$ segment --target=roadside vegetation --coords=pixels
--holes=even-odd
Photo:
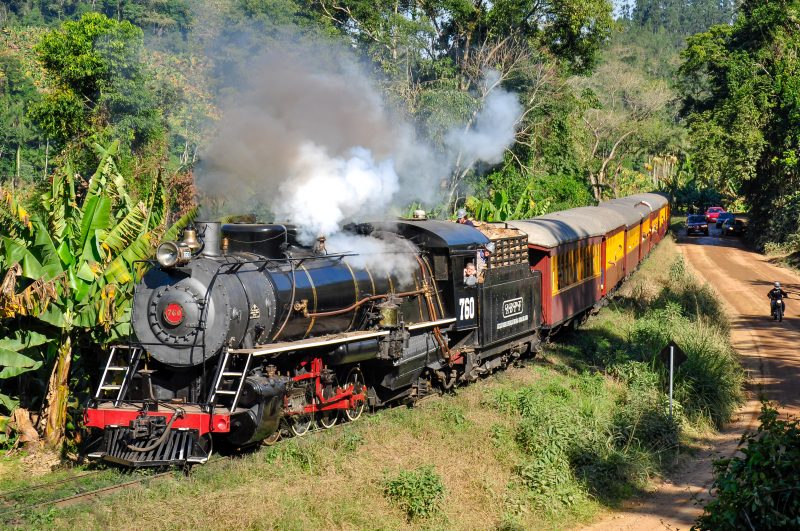
[[[717,496],[705,506],[703,515],[697,520],[696,528],[702,530],[731,529],[790,529],[800,527],[800,479],[796,473],[800,464],[800,420],[794,417],[782,418],[773,404],[763,403],[759,419],[760,425],[755,433],[746,433],[742,438],[742,449],[734,456],[714,462],[715,477],[714,488]]]
[[[219,458],[193,470],[189,477],[176,476],[151,482],[147,488],[136,487],[90,505],[19,514],[7,524],[59,528],[119,527],[172,528],[179,527],[228,528],[271,527],[293,529],[322,528],[563,528],[590,521],[599,513],[647,490],[651,481],[690,455],[704,434],[726,421],[742,397],[743,373],[728,341],[727,320],[712,291],[689,274],[671,239],[666,238],[608,306],[576,330],[547,346],[543,354],[521,367],[513,368],[444,396],[427,399],[412,408],[398,407],[378,412],[359,421],[301,438],[289,439],[234,459]],[[689,356],[677,371],[674,416],[669,418],[665,368],[654,356],[672,338]],[[4,463],[7,472],[3,490],[19,490],[36,481]],[[248,500],[230,510],[230,500]],[[119,482],[125,476],[110,470]]]

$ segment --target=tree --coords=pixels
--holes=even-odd
[[[535,1],[503,0],[492,2],[477,0],[429,0],[418,2],[400,2],[396,0],[384,0],[378,3],[361,0],[317,0],[314,5],[322,15],[347,36],[366,47],[375,60],[414,64],[415,59],[434,60],[447,57],[456,65],[469,61],[472,51],[485,42],[496,42],[512,36],[525,40],[534,48],[546,49],[561,61],[564,66],[574,72],[588,72],[595,64],[599,48],[608,36],[612,22],[610,1],[606,0],[587,0]]]
[[[143,35],[141,30],[127,21],[118,22],[98,13],[88,13],[75,22],[64,22],[60,27],[44,35],[36,48],[38,58],[48,75],[51,88],[39,103],[33,105],[30,115],[49,137],[63,145],[104,130],[106,137],[121,138],[136,151],[164,136],[162,114],[154,89],[141,57],[143,50]]]
[[[747,0],[741,3],[734,25],[719,25],[688,39],[680,71],[681,92],[698,174],[730,198],[743,193],[751,209],[751,230],[760,245],[769,241],[786,242],[796,232],[798,222],[795,197],[800,191],[800,73],[796,57],[800,44],[795,22],[800,15],[798,2],[771,2],[764,0]]]
[[[27,116],[27,110],[40,98],[31,79],[25,74],[20,59],[8,52],[0,52],[0,180],[10,180],[12,189],[18,186],[22,180],[31,180],[38,175],[40,161],[37,152],[39,145],[44,142],[40,132]]]
[[[710,26],[731,23],[736,5],[735,0],[636,0],[634,5],[630,12],[630,17],[635,24],[652,32],[662,31],[677,38],[678,40],[707,30]]]
[[[617,58],[624,55],[624,48],[610,54],[616,58],[606,60],[591,77],[577,77],[572,79],[571,84],[586,106],[582,118],[585,128],[585,138],[579,144],[595,201],[600,201],[609,184],[608,177],[619,173],[628,158],[638,153],[657,154],[676,146],[669,146],[674,129],[666,112],[673,94],[663,80],[647,78],[637,67]],[[664,134],[655,136],[649,133],[659,131]]]
[[[43,420],[46,441],[53,447],[58,446],[63,439],[69,393],[69,377],[75,346],[82,337],[100,344],[127,332],[133,282],[142,272],[143,263],[138,262],[149,257],[162,232],[166,211],[166,201],[162,180],[157,178],[146,201],[134,203],[128,193],[125,180],[118,170],[114,161],[119,149],[119,142],[107,148],[94,145],[100,162],[82,199],[76,195],[73,172],[69,164],[53,177],[51,189],[41,200],[41,214],[30,214],[6,192],[2,218],[10,225],[9,235],[0,237],[0,270],[4,279],[0,293],[0,318],[22,320],[25,326],[18,326],[19,333],[0,341],[0,356],[13,357],[12,371],[0,373],[0,378],[9,378],[47,363],[50,367]],[[32,348],[52,344],[53,359],[47,358],[45,349],[38,348],[39,358],[31,358]],[[7,393],[2,401],[7,405],[14,403]],[[188,218],[183,218],[178,226],[184,224]]]

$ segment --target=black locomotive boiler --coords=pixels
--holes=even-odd
[[[254,445],[286,434],[303,435],[313,427],[330,428],[342,419],[356,420],[366,408],[404,400],[412,401],[440,389],[476,379],[537,346],[540,314],[540,273],[530,270],[526,235],[511,227],[474,227],[442,221],[421,219],[351,227],[354,235],[378,239],[415,266],[402,272],[378,273],[392,268],[356,266],[352,255],[327,253],[323,238],[312,247],[300,245],[292,225],[200,223],[185,231],[181,242],[165,242],[158,248],[157,261],[135,288],[132,317],[133,341],[111,350],[96,393],[85,413],[85,425],[100,432],[89,457],[128,466],[186,465],[206,462],[215,441],[235,447]]]

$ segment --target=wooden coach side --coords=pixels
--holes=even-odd
[[[603,237],[601,245],[601,295],[604,296],[613,291],[621,283],[625,276],[625,264],[626,220],[624,216],[612,209],[605,208],[601,205],[596,207],[592,206],[572,209],[568,211],[572,216],[583,216],[587,218],[586,223],[595,223],[603,233]]]
[[[605,233],[602,223],[588,216],[565,211],[542,216],[529,220],[508,222],[528,235],[529,258],[531,270],[540,272],[542,276],[542,327],[546,329],[554,328],[595,305],[603,297],[603,240]]]
[[[625,226],[625,245],[624,272],[625,278],[631,275],[636,268],[639,262],[639,255],[641,232],[642,214],[632,206],[612,200],[600,204],[599,207],[617,212],[623,219]]]

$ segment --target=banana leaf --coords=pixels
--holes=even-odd
[[[6,379],[14,377],[26,372],[38,369],[42,364],[42,360],[36,360],[19,352],[0,347],[0,367],[4,367],[0,371],[0,379]]]
[[[167,214],[168,207],[162,173],[160,169],[155,178],[148,197],[146,210],[147,214],[146,226],[147,230],[154,230],[161,226]]]
[[[13,398],[5,394],[0,393],[0,403],[10,414],[19,404],[19,400]]]
[[[33,280],[37,280],[46,276],[46,271],[43,265],[33,253],[25,246],[14,240],[7,237],[0,237],[0,242],[3,246],[5,263],[10,265],[19,263],[22,268],[22,276]]]
[[[69,328],[71,325],[66,318],[63,308],[56,304],[50,303],[44,311],[41,312],[35,317],[39,320],[58,328]]]
[[[76,247],[82,251],[81,261],[85,261],[90,257],[86,255],[88,244],[88,240],[94,236],[97,230],[105,230],[109,229],[112,223],[111,214],[112,202],[108,197],[102,196],[98,196],[87,200],[83,207],[82,219],[80,237]],[[90,255],[93,259],[96,253],[91,253]]]
[[[29,231],[29,219],[26,211],[21,210],[17,202],[10,192],[0,190],[3,199],[0,203],[0,222],[10,237],[17,239]]]
[[[58,251],[50,235],[46,224],[37,216],[33,221],[35,229],[35,237],[33,249],[39,259],[45,273],[44,278],[47,280],[51,280],[62,274],[64,270],[62,264]]]
[[[126,248],[144,233],[146,229],[148,220],[147,216],[147,212],[144,204],[140,203],[133,209],[109,231],[104,233],[101,238],[101,245],[107,252],[110,256],[115,256]]]
[[[199,213],[198,207],[194,207],[176,221],[162,236],[162,241],[176,240],[181,230],[182,230],[188,225],[196,219]]]
[[[17,351],[42,345],[50,341],[47,335],[28,330],[18,330],[10,337],[0,338],[0,348],[4,348],[10,350]]]
[[[152,240],[150,234],[146,233],[134,241],[113,260],[105,269],[105,278],[110,283],[124,284],[132,281],[137,274],[135,270],[135,262],[148,259],[152,252]]]

